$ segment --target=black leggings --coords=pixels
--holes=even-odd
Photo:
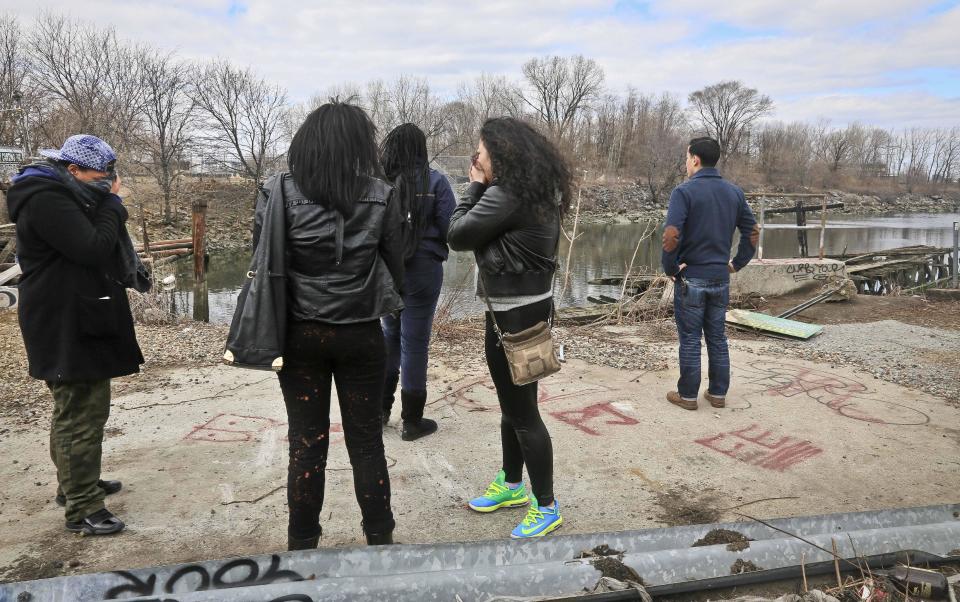
[[[501,428],[503,467],[507,482],[521,482],[524,463],[527,468],[533,492],[539,505],[546,506],[553,503],[553,451],[550,436],[538,410],[538,383],[519,386],[513,384],[504,352],[499,343],[489,312],[486,312],[485,355],[492,379],[496,389],[502,413]],[[503,332],[516,333],[548,319],[552,308],[552,298],[503,312],[496,312],[497,321]]]
[[[360,508],[365,533],[390,533],[395,525],[390,505],[391,492],[382,439],[381,404],[385,362],[385,346],[379,320],[354,324],[336,325],[317,322],[293,322],[289,323],[283,369],[278,374],[288,417],[289,460],[288,477],[289,535],[299,538],[312,537],[320,532],[319,517],[324,501],[325,473],[329,444],[331,388],[331,379],[335,382],[340,409],[344,439],[352,467],[355,492]]]

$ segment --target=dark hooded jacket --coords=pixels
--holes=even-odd
[[[12,221],[16,223],[17,255],[23,273],[19,286],[19,320],[29,363],[29,374],[34,378],[55,382],[102,380],[138,372],[144,360],[136,339],[132,316],[123,283],[123,263],[118,246],[128,213],[116,195],[105,196],[95,207],[85,207],[64,184],[53,177],[26,172],[17,178],[7,193],[8,210]]]

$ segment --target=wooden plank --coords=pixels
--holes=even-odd
[[[799,211],[805,212],[821,211],[825,209],[844,208],[844,203],[834,203],[832,204],[828,204],[824,206],[808,206],[767,209],[765,214],[776,214],[795,213]]]
[[[884,268],[889,268],[893,266],[898,266],[910,264],[916,264],[925,263],[924,261],[911,258],[904,258],[902,259],[895,259],[866,264],[860,264],[846,267],[846,272],[849,274],[859,273]]]
[[[604,304],[587,307],[569,307],[561,308],[556,311],[556,320],[559,322],[578,324],[593,322],[608,316],[612,313],[616,305],[612,304]]]
[[[612,285],[619,286],[623,285],[624,275],[615,275],[613,276],[597,278],[588,280],[588,284],[595,285]],[[628,285],[635,287],[640,286],[647,286],[659,276],[653,275],[634,275],[629,277]]]
[[[764,334],[771,333],[775,335],[801,339],[805,340],[822,332],[823,326],[796,321],[745,310],[734,309],[728,311],[726,315],[726,323],[757,331]]]
[[[826,196],[826,193],[775,193],[754,192],[745,194],[745,198],[818,198]]]

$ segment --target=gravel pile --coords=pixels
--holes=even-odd
[[[809,342],[785,342],[780,346],[763,348],[762,353],[783,353],[785,345],[787,353],[809,360],[844,364],[858,367],[877,378],[927,392],[960,407],[960,332],[907,324],[892,319],[864,324],[843,324],[826,326],[822,333]]]
[[[187,321],[173,324],[157,325],[137,325],[137,337],[146,361],[139,374],[112,380],[113,396],[129,391],[147,389],[155,384],[162,369],[180,366],[200,367],[220,363],[228,327]],[[0,314],[0,372],[3,376],[3,385],[0,389],[0,433],[6,428],[44,423],[49,421],[53,402],[45,383],[28,376],[26,354],[15,312],[3,310]]]

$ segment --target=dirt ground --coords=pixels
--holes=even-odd
[[[564,532],[577,533],[744,519],[738,513],[764,518],[956,502],[960,483],[960,408],[947,398],[884,380],[853,361],[810,361],[774,340],[736,335],[731,342],[733,382],[727,408],[718,411],[703,403],[696,413],[670,406],[662,396],[676,384],[676,346],[664,324],[560,330],[570,358],[560,373],[541,383],[540,408],[556,448],[555,490],[565,516]],[[138,328],[148,360],[143,375],[117,380],[104,449],[104,477],[124,480],[124,490],[108,499],[108,506],[129,524],[125,533],[109,538],[82,538],[64,532],[62,510],[53,503],[55,479],[46,444],[50,400],[40,388],[31,399],[13,399],[8,384],[23,381],[20,364],[3,359],[4,388],[0,401],[0,483],[0,580],[18,580],[268,552],[285,548],[285,414],[274,375],[217,365],[223,328],[180,324]],[[427,414],[440,422],[439,434],[413,443],[400,441],[396,415],[385,431],[399,541],[407,543],[500,539],[522,518],[520,510],[478,516],[466,508],[467,499],[480,493],[499,467],[499,413],[474,327],[467,326],[436,341],[432,353]],[[360,544],[360,522],[337,409],[333,409],[323,546]],[[955,305],[906,300],[907,306],[873,299],[821,310],[914,329],[936,324],[954,358],[960,358],[960,345],[949,325]],[[9,316],[0,314],[0,341],[20,336]],[[826,332],[850,332],[851,324],[828,324]],[[851,341],[871,327],[852,327]],[[815,353],[817,339],[805,345]]]

